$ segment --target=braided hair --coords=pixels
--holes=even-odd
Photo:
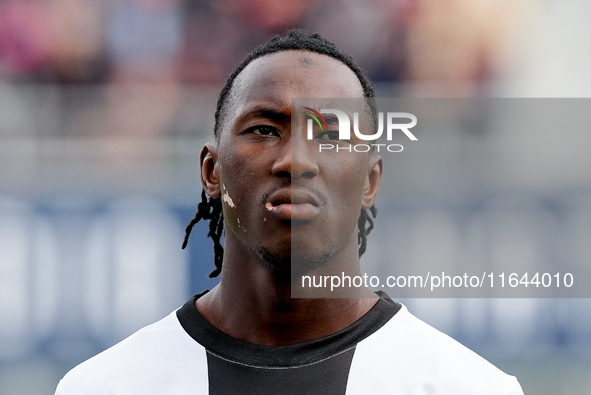
[[[284,36],[275,36],[267,43],[259,47],[249,54],[238,66],[227,79],[219,95],[215,115],[214,135],[217,141],[225,118],[229,99],[234,81],[243,70],[254,60],[263,56],[283,51],[298,50],[304,50],[325,55],[340,61],[351,69],[356,75],[362,87],[363,95],[367,100],[374,124],[376,123],[377,115],[376,105],[374,100],[375,92],[373,84],[360,67],[355,64],[350,56],[342,52],[331,42],[317,34],[307,35],[303,30],[295,29],[290,31]],[[214,241],[214,257],[215,269],[210,273],[209,278],[217,277],[221,273],[224,249],[221,243],[221,238],[223,234],[223,216],[221,199],[208,197],[203,190],[195,217],[188,224],[182,248],[186,247],[193,227],[201,220],[210,220],[208,236]],[[359,257],[365,252],[367,247],[367,236],[374,227],[374,220],[377,214],[377,209],[373,205],[368,209],[361,209],[358,221],[358,231]]]
[[[192,228],[202,219],[210,221],[209,226],[209,231],[207,235],[209,237],[213,240],[214,246],[214,260],[215,268],[209,275],[210,278],[217,277],[221,272],[224,248],[221,244],[221,239],[223,232],[223,220],[222,203],[220,198],[211,198],[206,195],[205,191],[202,191],[201,196],[201,202],[199,203],[197,212],[195,216],[191,221],[186,228],[182,249],[186,248]]]

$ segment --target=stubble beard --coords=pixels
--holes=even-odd
[[[306,274],[324,266],[328,263],[333,255],[333,250],[330,245],[321,253],[313,255],[307,255],[299,253],[294,254],[292,249],[289,254],[275,252],[261,245],[256,251],[261,258],[265,266],[279,282],[286,284],[290,283],[295,280]]]

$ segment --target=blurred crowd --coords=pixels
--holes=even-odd
[[[449,0],[441,1],[419,0],[376,0],[360,1],[300,0],[294,1],[252,0],[5,0],[0,2],[0,81],[63,84],[148,83],[219,84],[248,52],[274,35],[294,27],[320,33],[349,53],[368,73],[374,81],[396,84],[411,81],[435,83],[440,86],[439,96],[474,96],[494,75],[507,53],[507,35],[512,33],[512,16],[523,1],[511,2],[504,0]]]

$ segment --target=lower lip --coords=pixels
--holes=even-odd
[[[309,203],[295,204],[289,204],[285,203],[287,204],[282,204],[272,207],[269,211],[281,219],[287,220],[298,221],[308,221],[312,219],[318,215],[320,211],[319,208]]]

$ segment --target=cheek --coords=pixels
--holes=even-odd
[[[233,195],[228,189],[228,188],[224,182],[222,182],[222,194],[221,198],[223,207],[223,212],[226,222],[231,229],[236,233],[236,231],[241,230],[241,226],[238,207],[234,201]]]
[[[249,166],[249,161],[238,155],[233,151],[229,151],[224,156],[220,156],[220,180],[222,184],[222,200],[228,208],[234,208],[240,206],[241,200],[243,199],[244,187],[252,175],[252,170]]]
[[[332,168],[326,172],[330,179],[327,183],[331,192],[335,194],[337,199],[348,206],[361,204],[362,200],[362,195],[366,185],[367,173],[366,171],[367,165],[366,161],[354,160],[340,161],[339,166],[329,166]]]
[[[223,214],[228,227],[235,233],[243,231],[240,216],[242,204],[239,186],[243,177],[237,171],[244,167],[238,157],[230,152],[230,154],[220,155],[219,160],[219,165],[221,188],[221,199],[223,207]],[[230,178],[228,175],[234,175]]]
[[[235,235],[240,237],[241,234],[251,233],[247,230],[251,228],[252,216],[256,215],[257,209],[262,193],[254,187],[258,184],[257,180],[261,175],[260,160],[253,159],[253,155],[247,155],[233,147],[233,149],[224,149],[224,155],[219,157],[220,163],[221,198],[223,206],[223,211],[226,222]]]
[[[230,141],[220,146],[219,163],[223,164],[223,170],[227,184],[243,182],[247,184],[252,181],[256,177],[261,177],[265,159],[265,151],[261,152],[261,148],[254,147],[250,144],[241,143],[241,142]]]

